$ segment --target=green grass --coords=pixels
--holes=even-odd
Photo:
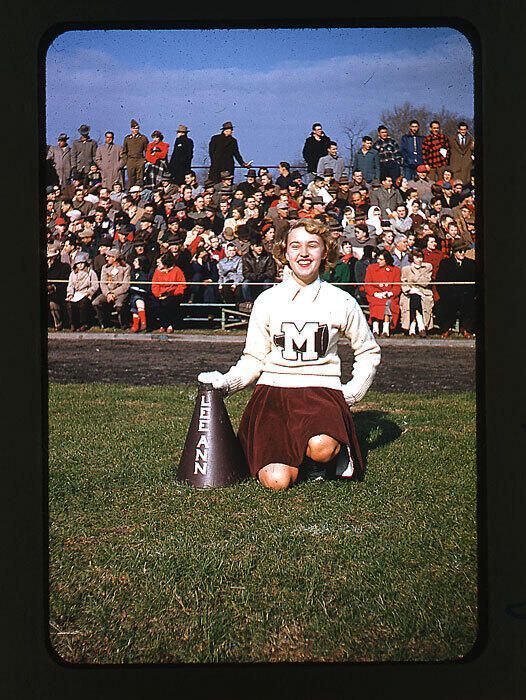
[[[286,492],[267,492],[253,480],[223,489],[201,490],[176,482],[174,477],[197,391],[189,386],[151,387],[51,385],[49,406],[50,640],[58,655],[71,663],[234,662],[275,661],[424,661],[462,658],[476,640],[476,451],[474,394],[382,395],[371,391],[354,413],[358,433],[368,452],[368,471],[364,482],[306,482]],[[235,428],[249,395],[245,391],[226,401]]]

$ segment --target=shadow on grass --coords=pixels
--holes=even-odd
[[[388,417],[389,413],[385,411],[372,410],[359,412],[353,414],[353,419],[357,437],[363,457],[364,467],[364,473],[360,480],[364,479],[367,471],[368,455],[370,451],[381,447],[392,442],[400,437],[402,431],[400,427]]]

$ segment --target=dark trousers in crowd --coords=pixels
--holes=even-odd
[[[242,290],[240,286],[236,286],[234,292],[232,289],[232,285],[228,284],[224,284],[220,292],[221,297],[225,304],[240,304],[243,300]]]
[[[395,161],[389,161],[380,163],[380,178],[381,180],[388,176],[390,176],[394,182],[400,174],[400,165]]]
[[[144,175],[144,159],[137,159],[128,157],[126,165],[128,181],[128,191],[131,186],[137,184],[142,184]]]
[[[107,302],[105,294],[99,294],[93,301],[93,307],[96,313],[99,323],[102,328],[107,328],[110,324],[110,314],[113,309],[117,312],[120,328],[125,327],[126,323],[124,307],[129,297],[128,293],[125,294],[118,295],[113,302]]]
[[[193,303],[205,303],[203,304],[219,303],[220,300],[216,284],[212,284],[210,285],[190,285],[191,289],[190,297]]]
[[[417,176],[416,168],[417,166],[408,165],[404,165],[403,168],[403,175],[408,181],[411,180],[416,180]]]
[[[183,295],[171,295],[164,298],[153,297],[150,301],[151,315],[157,319],[160,327],[165,328],[171,327],[174,328],[180,328],[182,325],[182,313],[180,305],[183,300]]]
[[[92,305],[89,297],[85,297],[77,302],[72,302],[70,301],[66,302],[70,326],[73,331],[79,328],[87,329],[90,326],[91,320]]]
[[[470,333],[476,333],[475,315],[476,311],[475,302],[473,296],[462,294],[460,295],[452,295],[445,298],[441,297],[438,302],[436,307],[437,317],[441,333],[450,330],[454,325],[457,318],[459,319],[459,326],[461,331],[464,330]]]
[[[419,312],[423,317],[422,302],[422,298],[417,294],[409,294],[409,301],[410,323],[416,320],[416,313]]]
[[[242,283],[242,293],[244,301],[253,301],[264,291],[269,288],[273,286],[273,280],[267,278],[262,281],[261,284],[253,284]]]
[[[443,166],[435,167],[431,167],[430,171],[428,173],[428,179],[434,182],[443,178],[443,172],[447,167],[448,166],[444,165]]]

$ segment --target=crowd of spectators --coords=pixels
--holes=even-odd
[[[475,256],[476,246],[473,162],[474,140],[465,123],[459,123],[457,135],[448,138],[435,120],[424,137],[416,120],[411,121],[399,145],[382,123],[374,138],[366,134],[347,168],[336,144],[317,122],[303,144],[304,169],[280,161],[277,174],[264,167],[254,168],[242,158],[231,121],[209,140],[210,168],[202,177],[192,168],[193,146],[187,125],[179,125],[172,149],[158,129],[147,139],[136,120],[131,120],[130,132],[119,146],[109,130],[100,145],[90,137],[90,126],[82,124],[72,146],[65,132],[47,150],[48,178],[46,208],[49,325],[56,330],[84,331],[92,327],[170,332],[181,327],[190,307],[212,320],[214,304],[235,305],[247,313],[259,293],[289,273],[273,256],[273,247],[294,218],[316,218],[324,221],[340,244],[340,259],[322,275],[355,297],[367,313],[374,335],[388,335],[399,331],[423,337],[434,331],[447,338],[457,322],[464,337],[473,337],[475,328]],[[234,159],[247,171],[235,179]]]

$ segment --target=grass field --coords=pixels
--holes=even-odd
[[[224,489],[200,490],[175,482],[174,476],[197,392],[190,386],[140,387],[97,385],[51,385],[49,398],[50,638],[52,646],[65,661],[76,663],[248,662],[269,661],[428,661],[460,658],[472,648],[477,635],[475,394],[369,394],[355,411],[356,429],[367,454],[368,470],[364,482],[305,482],[283,493],[267,492],[253,480]],[[226,401],[235,428],[249,395],[245,391]]]

